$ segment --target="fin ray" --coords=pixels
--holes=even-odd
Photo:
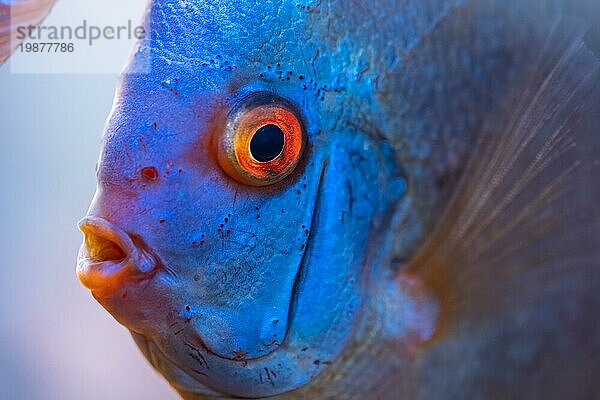
[[[592,278],[590,282],[600,289],[600,217],[596,200],[600,198],[600,164],[599,160],[600,136],[595,130],[600,118],[600,71],[598,59],[587,49],[583,41],[584,34],[575,21],[563,20],[556,24],[518,89],[503,111],[491,118],[484,131],[482,144],[469,163],[463,180],[449,206],[430,238],[402,273],[419,275],[440,297],[442,312],[450,323],[470,318],[469,307],[509,313],[511,309],[498,307],[505,297],[528,298],[555,286],[553,279],[560,283],[561,277],[581,269]],[[486,298],[485,292],[498,292],[498,299]],[[597,246],[584,237],[596,238]]]
[[[587,398],[600,390],[595,378],[600,368],[600,322],[597,317],[600,313],[600,117],[600,61],[584,44],[584,33],[577,21],[564,19],[555,25],[540,48],[500,112],[490,115],[481,135],[483,139],[468,164],[462,179],[438,224],[416,255],[400,273],[419,278],[439,298],[440,310],[436,335],[425,344],[416,362],[422,374],[430,378],[421,398],[437,398],[460,392],[462,398],[556,398],[556,393],[568,393],[571,398]]]

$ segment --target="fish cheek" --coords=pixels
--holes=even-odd
[[[290,186],[282,190],[264,189],[248,191],[240,190],[231,193],[236,202],[216,202],[211,211],[210,221],[204,223],[217,226],[216,232],[206,235],[199,241],[194,258],[188,257],[189,266],[181,265],[180,285],[185,295],[194,335],[200,338],[210,352],[227,359],[250,359],[265,356],[279,347],[285,336],[293,295],[295,278],[298,273],[306,246],[314,202],[314,193],[307,189],[319,180],[305,174],[291,181]],[[227,207],[218,208],[218,204],[227,204]]]

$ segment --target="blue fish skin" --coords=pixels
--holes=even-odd
[[[418,398],[428,378],[415,360],[420,345],[432,339],[441,302],[417,279],[396,280],[396,271],[422,245],[451,198],[486,118],[526,67],[528,56],[545,38],[564,5],[562,1],[544,3],[451,0],[352,2],[318,0],[306,2],[277,1],[153,0],[144,19],[150,37],[139,42],[122,78],[103,140],[98,173],[98,190],[87,217],[80,226],[86,235],[82,261],[90,251],[104,257],[106,271],[123,267],[124,274],[100,287],[87,281],[98,301],[130,332],[148,359],[186,399],[207,396],[302,398],[397,398],[396,386],[408,398]],[[251,187],[233,179],[219,166],[214,143],[226,128],[231,111],[257,94],[292,102],[298,109],[308,142],[300,163],[291,175],[270,187]]]

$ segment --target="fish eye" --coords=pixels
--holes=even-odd
[[[275,184],[291,174],[298,164],[305,146],[305,134],[302,122],[294,106],[288,101],[270,94],[260,93],[242,101],[240,105],[234,108],[228,117],[224,130],[221,134],[217,146],[219,164],[229,176],[242,183],[253,186],[265,186]]]

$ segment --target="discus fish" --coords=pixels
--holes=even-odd
[[[38,26],[50,12],[54,5],[56,0],[0,0],[0,65],[2,65],[17,48],[19,44],[23,39],[17,30],[33,26]]]
[[[594,35],[586,35],[581,21],[599,16],[591,2],[466,0],[326,1],[290,1],[152,0],[143,24],[150,36],[139,42],[123,75],[104,137],[98,172],[98,189],[89,212],[79,225],[85,236],[77,267],[79,279],[116,320],[128,328],[147,359],[184,398],[373,399],[598,398],[600,369],[600,135],[600,75]]]

